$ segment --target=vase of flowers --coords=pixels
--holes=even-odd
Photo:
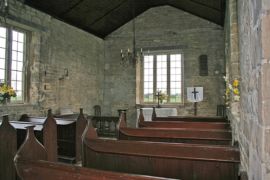
[[[163,104],[165,102],[163,101],[167,99],[167,94],[166,93],[161,91],[157,91],[157,94],[156,94],[158,101],[158,106],[156,107],[160,107],[160,104]]]
[[[0,83],[0,104],[6,104],[11,97],[16,97],[16,93],[14,89],[10,86],[4,83]]]

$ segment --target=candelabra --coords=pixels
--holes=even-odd
[[[139,62],[143,57],[143,52],[141,47],[140,52],[137,52],[135,48],[133,48],[133,52],[131,52],[129,48],[128,48],[125,52],[122,48],[120,52],[121,54],[121,64],[124,65],[128,64],[129,63],[133,64],[133,65]]]

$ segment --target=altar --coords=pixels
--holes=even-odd
[[[177,116],[177,109],[175,108],[155,108],[157,117],[162,117],[173,116]],[[145,121],[151,121],[152,114],[153,108],[141,108],[143,109],[143,113]],[[139,118],[140,110],[141,109],[137,109],[137,119]]]

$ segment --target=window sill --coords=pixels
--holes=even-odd
[[[185,105],[182,103],[177,103],[179,104],[175,103],[177,104],[160,104],[160,108],[175,108],[182,107]],[[157,107],[157,104],[136,104],[136,107],[137,109],[142,108],[148,108]]]
[[[34,106],[32,104],[26,103],[8,103],[6,104],[0,104],[1,109],[2,108],[7,107],[21,107]]]

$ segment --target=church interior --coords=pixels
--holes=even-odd
[[[35,179],[147,179],[224,180],[270,180],[270,120],[267,114],[270,108],[270,0],[136,0],[68,0],[0,0],[0,180]]]

